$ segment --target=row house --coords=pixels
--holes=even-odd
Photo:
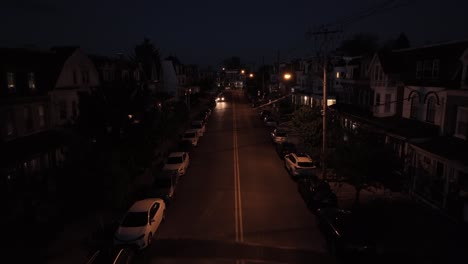
[[[468,41],[461,41],[435,45],[375,53],[366,69],[367,73],[358,78],[358,82],[365,83],[368,79],[368,87],[362,89],[370,89],[363,100],[358,100],[347,97],[340,97],[341,101],[332,108],[340,113],[344,127],[351,129],[362,126],[380,133],[384,141],[391,146],[400,157],[402,164],[402,172],[407,178],[407,189],[412,196],[433,206],[442,209],[458,218],[462,217],[462,209],[466,204],[468,181],[468,145],[466,141],[468,117],[466,108],[468,104],[467,90]],[[349,72],[349,68],[345,68],[344,76]]]
[[[293,104],[301,105],[316,106],[322,105],[323,97],[323,58],[319,57],[311,57],[300,62],[296,71],[296,76],[299,77],[296,81],[296,85],[291,99]],[[336,103],[335,89],[333,79],[333,70],[330,63],[327,68],[327,105],[332,105]]]
[[[113,133],[119,133],[121,137],[123,133],[123,128],[126,124],[134,122],[139,122],[143,114],[143,109],[157,109],[159,105],[149,96],[144,96],[149,101],[143,105],[139,102],[135,102],[135,98],[143,92],[146,87],[156,93],[158,90],[154,90],[148,82],[147,76],[144,72],[142,64],[126,58],[121,53],[116,57],[94,56],[90,56],[97,69],[99,77],[100,85],[95,94],[96,98],[100,98],[100,103],[105,104],[105,108],[108,114],[100,114],[106,121],[106,134]]]
[[[57,172],[63,167],[66,155],[69,138],[63,130],[64,126],[71,123],[79,114],[79,92],[85,92],[98,84],[97,75],[94,67],[83,53],[77,48],[55,48],[49,51],[43,51],[23,49],[6,49],[0,49],[0,120],[0,146],[1,164],[0,168],[2,203],[9,213],[3,220],[8,222],[29,214],[40,217],[27,209],[35,208],[46,214],[47,210],[39,209],[48,206],[49,198],[57,189]]]

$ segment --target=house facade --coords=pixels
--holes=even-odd
[[[53,216],[49,214],[52,198],[57,191],[57,174],[63,166],[67,149],[68,137],[57,130],[53,119],[55,106],[49,94],[53,89],[56,83],[55,67],[56,53],[48,51],[44,51],[21,49],[0,49],[1,58],[0,65],[0,119],[5,121],[1,123],[0,144],[0,175],[1,179],[0,186],[1,199],[3,207],[8,212],[2,220],[6,222],[14,221],[30,214],[32,221],[45,221]]]
[[[80,93],[87,93],[99,86],[99,75],[95,66],[89,57],[80,49],[76,47],[59,47],[53,49],[55,56],[56,67],[53,72],[56,76],[53,89],[49,93],[53,109],[51,119],[54,126],[61,126],[72,123],[75,121],[79,114]]]
[[[452,215],[456,218],[468,220],[465,215],[468,211],[468,189],[466,184],[468,148],[466,140],[467,130],[467,67],[467,40],[436,45],[374,53],[366,70],[369,84],[365,101],[358,100],[354,91],[344,96],[338,95],[338,104],[332,108],[340,114],[344,127],[349,129],[360,128],[370,129],[381,135],[383,142],[390,145],[401,160],[401,172],[406,180],[406,188],[411,196]],[[355,84],[342,79],[341,84],[344,93],[356,88],[346,89],[346,85]],[[341,70],[345,70],[345,76],[350,69],[342,66],[335,71],[341,76]],[[361,75],[361,85],[366,76]]]

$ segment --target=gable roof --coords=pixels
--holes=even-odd
[[[411,48],[395,50],[392,53],[396,54],[400,62],[399,64],[402,74],[402,79],[407,85],[428,86],[443,86],[447,88],[458,88],[461,75],[462,64],[460,58],[468,48],[468,40],[464,40],[462,41],[457,41],[432,45],[424,46],[416,48]],[[425,61],[432,61],[435,60],[439,60],[439,77],[435,79],[421,78],[416,80],[416,66],[418,61],[424,62]]]

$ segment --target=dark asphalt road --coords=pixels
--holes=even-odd
[[[177,187],[175,199],[169,206],[166,219],[160,229],[157,241],[136,256],[133,263],[247,263],[260,261],[266,263],[330,263],[325,250],[325,242],[316,225],[314,215],[308,210],[297,191],[296,185],[289,177],[268,136],[268,130],[264,127],[255,110],[250,107],[241,91],[232,91],[227,102],[219,103],[213,112],[206,129],[206,133],[191,154],[191,164],[186,174]]]

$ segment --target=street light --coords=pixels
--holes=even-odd
[[[244,74],[245,72],[245,70],[241,70],[241,74]]]
[[[286,81],[287,80],[291,79],[291,77],[292,77],[290,73],[285,73],[283,77]]]
[[[253,78],[254,74],[252,73],[250,73],[249,76],[251,78]]]

